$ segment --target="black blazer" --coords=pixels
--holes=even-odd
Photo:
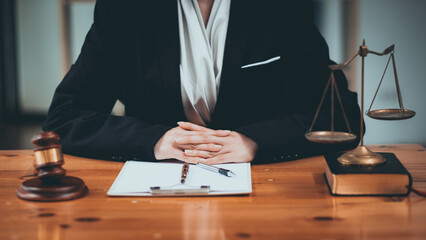
[[[153,149],[159,138],[179,121],[186,121],[182,105],[179,74],[180,54],[176,0],[149,1],[131,0],[98,0],[95,9],[94,22],[86,38],[78,59],[57,88],[43,128],[55,131],[60,135],[64,153],[97,158],[154,160]],[[237,131],[249,137],[259,145],[259,151],[255,161],[287,160],[331,150],[337,150],[356,146],[358,142],[335,146],[312,144],[303,137],[311,123],[330,73],[327,67],[330,62],[327,45],[313,23],[312,2],[304,0],[278,1],[232,0],[223,64],[223,70],[217,102],[209,127],[215,129],[227,129]],[[359,134],[360,118],[356,94],[349,91],[343,74],[339,71],[336,78],[353,133]],[[330,129],[330,105],[326,100],[316,125],[316,129]],[[126,106],[126,116],[114,116],[109,113],[118,98]],[[337,104],[336,110],[335,129],[347,130]],[[244,68],[242,66],[267,60],[277,56],[281,59],[267,64]]]

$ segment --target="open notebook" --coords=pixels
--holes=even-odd
[[[190,166],[185,184],[180,183],[182,167],[183,163],[127,161],[107,193],[110,196],[172,196],[181,195],[185,196],[190,195],[224,195],[247,194],[252,193],[251,174],[250,163],[226,164],[215,165],[215,166],[228,169],[235,173],[236,177],[227,177],[217,173],[209,171],[192,164]],[[159,188],[162,191],[158,192]]]

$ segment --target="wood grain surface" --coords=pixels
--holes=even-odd
[[[15,193],[22,181],[21,176],[33,174],[33,152],[29,150],[16,150],[14,151],[0,151],[0,239],[169,239],[412,239],[426,239],[426,199],[412,193],[407,197],[334,197],[329,194],[323,175],[325,164],[323,157],[315,157],[280,163],[252,166],[253,193],[248,196],[192,197],[107,197],[106,193],[116,177],[124,163],[83,158],[65,155],[65,167],[68,175],[80,177],[84,180],[90,191],[87,197],[72,201],[48,203],[40,202],[30,202],[18,199]],[[426,191],[426,149],[419,145],[386,145],[370,147],[373,151],[394,152],[412,175],[415,187]]]

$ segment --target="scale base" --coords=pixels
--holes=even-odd
[[[371,151],[365,146],[358,146],[357,148],[344,154],[337,159],[340,164],[345,165],[358,165],[371,166],[381,164],[385,162],[386,160],[384,157],[379,154],[375,153]]]

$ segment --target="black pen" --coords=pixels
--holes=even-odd
[[[204,169],[214,172],[216,172],[222,175],[229,177],[234,177],[237,175],[230,170],[222,168],[220,168],[213,166],[201,163],[197,163],[197,167],[198,166]]]
[[[189,168],[189,163],[185,162],[182,167],[181,179],[181,183],[184,184],[186,180],[187,175]]]

